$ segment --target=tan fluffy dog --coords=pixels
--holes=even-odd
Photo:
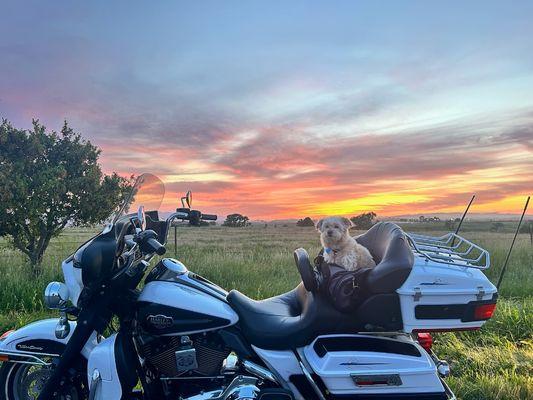
[[[316,229],[321,232],[321,242],[324,248],[323,256],[326,263],[333,263],[343,267],[347,270],[353,271],[359,268],[374,267],[376,265],[370,253],[367,248],[361,245],[353,238],[349,235],[349,230],[353,225],[351,221],[347,218],[341,217],[328,217],[317,222]]]

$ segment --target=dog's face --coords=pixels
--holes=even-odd
[[[329,247],[329,246],[342,241],[344,239],[349,236],[349,230],[352,226],[352,222],[348,218],[342,217],[328,217],[318,221],[316,226],[317,230],[321,232],[321,240],[324,245]]]

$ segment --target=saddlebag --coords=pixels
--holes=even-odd
[[[417,344],[404,336],[388,337],[365,335],[329,335],[318,337],[309,345],[304,348],[304,355],[310,366],[318,378],[319,386],[324,386],[331,395],[331,399],[344,398],[366,398],[439,399],[446,399],[445,390],[436,372],[434,363],[428,354]]]
[[[365,288],[365,280],[370,270],[367,268],[354,271],[348,271],[339,265],[326,263],[320,254],[315,260],[315,266],[320,275],[320,281],[319,289],[329,300],[336,309],[342,312],[348,312],[356,310],[359,305],[368,297],[368,292]]]

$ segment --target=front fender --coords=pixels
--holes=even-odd
[[[71,327],[69,335],[63,339],[56,338],[55,333],[55,329],[59,319],[52,318],[34,322],[12,332],[0,342],[0,354],[2,351],[15,352],[24,352],[54,354],[61,355],[66,345],[70,339],[76,327],[76,321],[69,321]],[[99,336],[95,331],[93,333],[83,348],[81,353],[87,360],[92,350],[97,346]]]

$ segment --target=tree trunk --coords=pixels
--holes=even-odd
[[[32,273],[35,277],[39,276],[42,272],[42,263],[43,253],[39,254],[38,248],[29,254]]]
[[[34,246],[29,256],[32,268],[32,272],[34,276],[39,276],[42,272],[42,263],[44,254],[49,244],[52,235],[47,233],[38,240],[38,245]]]

